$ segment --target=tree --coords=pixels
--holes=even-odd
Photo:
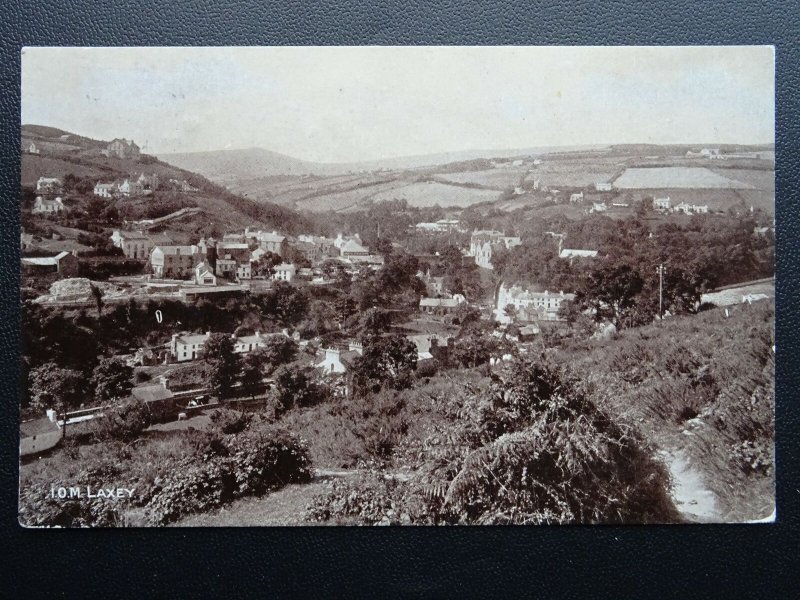
[[[98,316],[102,316],[103,300],[103,296],[102,292],[98,287],[91,283],[90,284],[90,289],[93,297],[94,297],[97,309]]]
[[[229,394],[239,372],[239,357],[234,351],[234,343],[230,336],[222,333],[216,333],[211,335],[204,345],[202,355],[203,360],[210,365],[208,377],[208,382],[213,394],[219,398],[224,398]]]
[[[95,397],[98,402],[104,404],[127,397],[132,388],[133,369],[118,358],[103,358],[95,368],[92,377],[92,384],[95,390]]]
[[[380,335],[387,332],[392,323],[392,313],[382,308],[373,307],[364,312],[360,320],[359,327],[363,337],[367,337]]]
[[[265,367],[267,363],[266,355],[263,348],[257,348],[245,355],[241,363],[240,380],[245,391],[250,394],[251,398],[254,397],[255,393],[262,384]]]
[[[388,336],[368,338],[363,349],[363,354],[356,358],[352,367],[354,391],[358,394],[365,395],[368,391],[376,392],[384,386],[399,390],[410,387],[413,373],[416,368],[417,358],[417,352],[415,344],[402,335],[396,334]]]
[[[293,339],[281,334],[277,334],[266,337],[265,344],[259,351],[262,355],[264,360],[264,367],[267,374],[271,374],[278,367],[294,360],[298,351],[298,345]]]
[[[126,442],[137,438],[151,423],[150,412],[146,404],[139,400],[130,400],[115,406],[100,417],[93,420],[92,427],[95,436],[102,440],[118,440]]]
[[[278,322],[285,326],[295,325],[301,321],[305,316],[307,312],[309,301],[308,295],[301,289],[297,288],[286,282],[280,281],[276,285],[265,297],[264,307],[266,312],[273,315]]]
[[[497,343],[493,338],[482,335],[476,332],[472,332],[453,341],[449,348],[449,357],[451,362],[455,365],[466,368],[474,368],[489,362],[493,352],[497,351]]]
[[[322,389],[315,379],[315,374],[311,368],[306,368],[290,365],[283,365],[275,373],[275,388],[278,405],[276,412],[278,416],[291,408],[310,406],[318,402],[322,396]]]
[[[578,293],[578,301],[583,305],[587,305],[595,310],[595,318],[599,321],[608,316],[617,327],[621,326],[631,310],[636,304],[637,296],[642,290],[644,283],[642,278],[638,271],[629,265],[625,264],[602,265],[591,272],[583,287]]]
[[[283,262],[281,256],[272,252],[267,252],[259,258],[256,262],[252,263],[252,271],[253,275],[264,276],[271,276],[274,271],[274,267]]]
[[[49,408],[63,414],[68,408],[74,408],[80,406],[84,397],[84,391],[86,387],[86,379],[82,373],[76,370],[60,368],[53,362],[49,362],[31,370],[28,376],[28,391],[30,408],[38,411],[42,411]]]

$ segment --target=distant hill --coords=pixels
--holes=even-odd
[[[249,226],[280,229],[290,233],[309,231],[313,226],[307,219],[291,209],[268,202],[257,202],[237,195],[193,171],[173,165],[143,153],[138,159],[123,159],[103,156],[99,151],[110,142],[93,139],[52,127],[25,124],[21,127],[23,149],[32,141],[39,149],[39,154],[22,153],[21,182],[23,189],[32,189],[40,176],[64,177],[69,174],[93,181],[111,181],[142,173],[156,173],[161,181],[172,179],[185,180],[198,191],[184,193],[184,205],[201,207],[207,218],[223,227],[240,227]]]
[[[546,147],[498,150],[472,150],[379,159],[359,162],[335,163],[310,162],[261,148],[238,149],[185,153],[161,154],[160,158],[180,167],[194,171],[220,183],[227,184],[249,179],[287,175],[294,176],[307,175],[330,176],[367,171],[416,169],[478,159],[505,158],[543,154],[553,151],[587,150],[602,148],[606,146],[582,146],[551,148]]]

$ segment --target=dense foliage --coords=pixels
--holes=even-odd
[[[211,510],[240,497],[263,494],[291,483],[309,481],[310,465],[304,443],[284,432],[262,425],[253,425],[234,435],[217,435],[190,431],[167,440],[151,439],[136,445],[102,444],[82,448],[78,458],[67,460],[52,459],[40,462],[23,475],[20,487],[20,523],[30,526],[88,527],[161,525],[171,523],[190,513]],[[133,489],[132,498],[86,498],[87,485],[96,491],[100,487],[123,487]],[[84,497],[60,499],[51,495],[51,487],[79,487]]]

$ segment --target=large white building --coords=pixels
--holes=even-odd
[[[495,251],[500,248],[510,249],[521,244],[521,238],[514,236],[507,236],[503,233],[491,230],[474,231],[471,237],[469,255],[474,257],[476,264],[480,267],[488,269],[493,269],[491,262],[492,256]]]
[[[533,292],[521,286],[506,286],[504,282],[498,290],[496,304],[494,311],[497,321],[504,324],[509,324],[512,320],[506,311],[506,307],[513,306],[519,321],[558,320],[558,311],[564,301],[571,301],[575,299],[575,294],[562,292],[555,293],[547,291],[541,292]]]

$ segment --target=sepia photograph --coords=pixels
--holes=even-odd
[[[244,46],[240,47],[25,47],[21,49],[20,243],[21,371],[18,520],[26,528],[774,523],[775,519],[775,49],[771,46]]]

